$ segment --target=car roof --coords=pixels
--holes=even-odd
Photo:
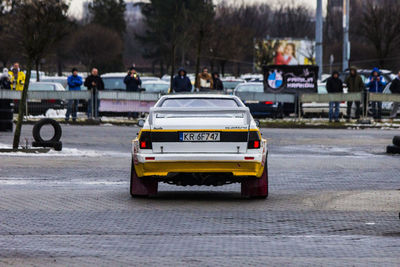
[[[167,99],[186,98],[212,98],[231,99],[236,99],[237,97],[232,95],[214,94],[172,94],[170,95],[166,95],[161,98],[163,98]]]
[[[128,74],[127,73],[121,72],[117,72],[115,73],[107,73],[100,76],[103,78],[117,78],[124,77]]]
[[[147,81],[143,81],[142,84],[163,84],[168,85],[171,83],[161,80],[149,80]]]

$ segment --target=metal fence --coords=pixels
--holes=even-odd
[[[250,92],[241,92],[236,94],[240,98],[244,101],[268,101],[276,103],[285,103],[294,104],[294,111],[301,119],[301,108],[304,103],[321,103],[338,102],[355,101],[363,103],[376,102],[400,102],[400,95],[393,94],[355,93],[346,93],[324,94],[310,93],[297,95],[293,94],[278,94]],[[99,110],[100,112],[109,116],[122,116],[134,112],[141,112],[146,113],[162,95],[158,93],[134,92],[110,91],[99,91],[98,98],[100,103]],[[27,115],[43,115],[48,110],[53,108],[61,110],[66,109],[68,100],[81,100],[80,105],[79,112],[83,113],[87,112],[88,105],[92,100],[92,95],[90,91],[30,91],[27,97]],[[16,107],[21,96],[21,91],[0,90],[0,99],[13,99]]]

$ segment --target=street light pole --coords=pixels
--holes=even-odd
[[[343,61],[342,65],[343,71],[344,71],[349,68],[350,51],[349,32],[349,26],[350,6],[350,0],[343,0]]]
[[[316,35],[315,33],[316,39],[315,49],[316,53],[316,63],[319,67],[319,69],[318,78],[321,79],[323,70],[323,23],[322,4],[322,0],[317,0],[316,19]]]

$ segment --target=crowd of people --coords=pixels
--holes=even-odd
[[[329,79],[327,79],[326,88],[328,93],[343,93],[345,83],[349,93],[371,92],[372,93],[382,93],[387,83],[381,72],[378,68],[374,68],[365,83],[355,67],[351,67],[349,74],[343,82],[341,79],[338,71],[334,71]],[[171,92],[176,93],[189,93],[195,91],[205,92],[215,90],[221,91],[225,88],[217,72],[210,74],[207,67],[204,67],[197,77],[196,82],[193,87],[192,82],[188,76],[186,70],[182,68],[179,69],[177,75],[173,78]],[[98,91],[104,90],[104,83],[97,68],[92,68],[90,75],[84,80],[78,73],[78,69],[73,67],[71,75],[67,79],[69,91],[80,91],[82,84],[91,91],[92,97],[88,104],[88,117],[98,117],[98,110],[100,102],[98,98]],[[0,78],[0,89],[7,89],[11,90],[22,91],[24,86],[26,77],[24,72],[20,70],[20,66],[17,61],[10,70],[4,68]],[[124,79],[124,83],[128,92],[139,92],[142,82],[139,75],[134,67],[131,67]],[[367,105],[362,106],[360,101],[348,101],[347,104],[346,116],[347,120],[351,120],[352,107],[354,103],[355,107],[355,118],[359,119],[362,113],[366,114],[368,111]],[[68,100],[67,109],[65,120],[68,121],[72,116],[72,121],[76,121],[78,108],[78,100]],[[338,122],[340,113],[340,102],[333,101],[329,103],[329,122]],[[373,101],[370,103],[372,115],[376,121],[380,121],[382,117],[382,102]],[[390,86],[390,90],[392,94],[400,94],[400,70],[397,76],[392,82]],[[400,103],[395,102],[389,118],[392,120],[396,117],[400,107]],[[365,95],[364,103],[368,103]]]
[[[386,86],[387,82],[378,68],[374,68],[366,82],[364,82],[354,66],[350,68],[350,73],[344,82],[340,79],[338,71],[334,71],[331,77],[327,80],[326,87],[328,93],[343,93],[343,83],[346,84],[349,93],[358,93],[367,91],[371,93],[382,93]],[[347,120],[351,120],[351,113],[353,102],[356,108],[355,116],[358,120],[362,111],[366,114],[368,110],[366,104],[361,111],[361,101],[347,101]],[[333,101],[329,103],[329,122],[339,122],[340,106],[340,102]],[[374,119],[379,122],[382,118],[382,102],[371,101],[371,111]],[[392,94],[400,94],[400,70],[397,76],[392,82],[390,86],[390,90]],[[391,122],[396,117],[399,109],[400,103],[394,102],[390,116]],[[364,103],[367,103],[366,94],[365,95]]]

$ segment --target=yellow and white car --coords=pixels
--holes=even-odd
[[[183,186],[192,185],[200,185],[217,186],[232,183],[241,183],[241,196],[266,198],[268,196],[267,141],[262,138],[259,130],[248,109],[238,97],[234,96],[206,94],[208,95],[167,95],[162,97],[151,110],[138,136],[133,142],[130,192],[133,197],[155,195],[158,190],[158,182],[164,182]]]

